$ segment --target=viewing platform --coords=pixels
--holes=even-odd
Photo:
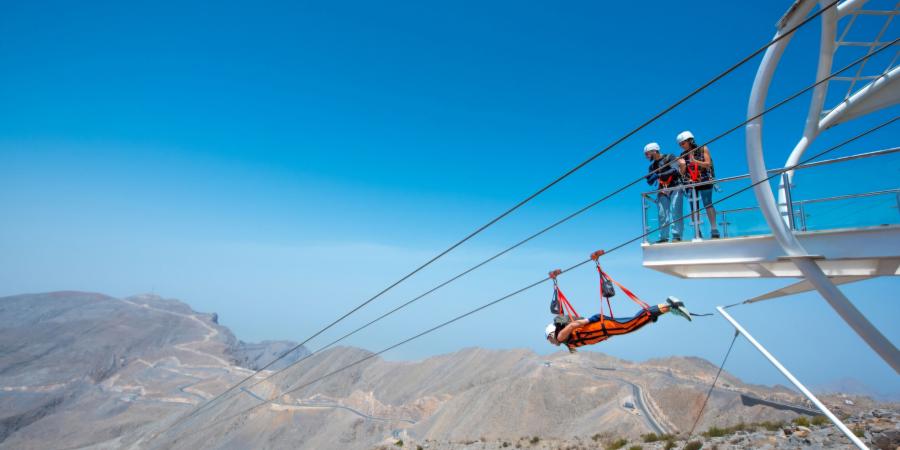
[[[717,223],[721,238],[709,239],[706,211],[701,207],[699,213],[692,213],[690,204],[696,188],[713,183],[699,183],[684,186],[684,230],[681,242],[655,243],[659,238],[656,197],[660,191],[642,193],[644,240],[642,244],[643,263],[645,267],[682,278],[774,278],[803,276],[770,232],[757,206],[723,209],[731,204],[747,204],[753,197],[737,195],[715,206]],[[800,200],[791,198],[791,186],[786,189],[786,202],[779,205],[783,216],[798,240],[825,273],[837,284],[879,276],[900,275],[900,188],[895,188]],[[843,165],[858,159],[887,156],[899,152],[900,147],[801,165],[794,169],[800,171],[823,166]],[[714,193],[714,201],[749,184],[749,175],[718,179],[714,183],[726,188]],[[778,181],[783,169],[768,172]]]

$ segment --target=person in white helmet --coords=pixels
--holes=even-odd
[[[714,240],[720,237],[716,220],[716,212],[712,203],[712,195],[714,175],[714,166],[707,146],[698,146],[693,135],[690,131],[683,131],[677,135],[676,140],[682,150],[681,157],[685,162],[684,178],[686,183],[707,183],[695,187],[697,195],[697,201],[690,201],[691,211],[699,211],[701,199],[703,203],[710,223],[710,235]]]
[[[659,143],[651,142],[644,146],[644,156],[651,162],[648,168],[647,183],[651,185],[658,184],[658,189],[663,190],[657,193],[656,201],[658,210],[659,238],[655,243],[661,243],[668,242],[671,228],[672,243],[681,241],[683,229],[683,200],[684,192],[682,188],[682,175],[686,161],[671,154],[661,154]]]

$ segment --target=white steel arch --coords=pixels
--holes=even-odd
[[[867,320],[825,274],[815,261],[823,256],[809,254],[801,244],[786,221],[778,205],[784,203],[785,189],[779,189],[780,202],[776,202],[771,186],[765,180],[768,175],[764,160],[762,140],[763,122],[761,117],[748,123],[746,127],[746,150],[749,170],[754,187],[754,194],[766,221],[778,243],[807,280],[858,335],[896,371],[900,374],[900,353],[895,346]],[[786,166],[795,165],[809,146],[824,129],[897,103],[900,99],[900,87],[898,67],[893,67],[896,57],[881,76],[874,79],[854,94],[848,96],[837,106],[823,115],[828,83],[821,84],[814,90],[802,137],[789,156]],[[839,43],[835,41],[837,22],[843,17],[856,13],[866,0],[845,0],[835,7],[830,8],[821,15],[822,27],[817,79],[824,79],[830,73],[835,50]],[[750,97],[747,114],[748,119],[761,113],[765,108],[766,97],[776,68],[791,38],[787,36],[769,48],[765,54],[756,75]],[[804,19],[817,4],[816,0],[797,0],[779,23],[775,39]],[[878,44],[881,32],[874,40],[871,48]],[[863,79],[858,71],[853,83]],[[822,8],[831,2],[821,1]],[[891,20],[894,13],[890,13],[887,20]]]

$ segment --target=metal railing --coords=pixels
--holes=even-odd
[[[832,224],[811,224],[809,210],[819,204],[829,204],[881,197],[886,199],[885,204],[890,204],[889,208],[896,210],[877,223],[868,225],[883,225],[887,223],[900,223],[900,188],[895,188],[866,192],[803,200],[793,200],[793,186],[789,181],[789,172],[861,159],[888,155],[900,152],[900,146],[882,150],[798,165],[789,171],[782,168],[767,171],[771,175],[781,173],[781,182],[784,192],[784,202],[778,204],[786,221],[792,230],[801,231],[841,228]],[[680,190],[690,204],[691,212],[685,221],[693,227],[693,240],[702,240],[701,228],[706,215],[705,206],[700,206],[698,191],[705,186],[713,186],[717,192],[721,185],[751,178],[749,173],[702,182],[688,184],[642,193],[642,227],[645,235],[643,239],[644,243],[650,242],[650,230],[658,227],[651,226],[650,211],[650,204],[659,202],[653,197]],[[762,221],[758,224],[760,229],[755,233],[742,230],[734,220],[750,212],[759,210],[759,206],[752,206],[716,211],[717,227],[721,238],[730,238],[742,236],[769,234],[768,226]],[[839,211],[852,218],[856,216],[842,211],[836,206],[821,215],[826,216],[828,212]],[[873,211],[871,205],[857,212],[863,214]],[[685,215],[676,212],[677,218]],[[672,223],[663,223],[666,227]],[[849,224],[845,226],[861,226]]]

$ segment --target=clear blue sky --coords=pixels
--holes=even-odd
[[[0,295],[73,289],[123,296],[151,291],[185,301],[199,311],[214,312],[243,340],[303,339],[756,48],[769,39],[790,1],[766,1],[732,11],[721,2],[542,2],[246,3],[224,2],[6,2],[0,10]],[[652,139],[675,152],[675,133],[690,128],[702,141],[742,121],[758,59],[601,158],[310,345],[314,349],[623,184],[647,170],[640,148]],[[349,341],[374,351],[540,278],[555,267],[565,267],[640,233],[639,189],[632,189]],[[734,310],[737,316],[803,379],[814,385],[852,376],[893,395],[900,393],[900,380],[813,294]],[[418,358],[471,346],[552,351],[539,334],[548,319],[549,283],[390,353],[389,358]],[[674,293],[698,312],[753,296],[790,282],[766,280],[683,281],[642,268],[639,245],[634,244],[608,257],[607,268],[651,303]],[[632,360],[671,355],[695,355],[719,362],[732,332],[720,317],[687,324],[668,316],[656,325],[595,349]],[[852,175],[833,172],[798,188],[804,198],[896,186],[900,157],[859,164]],[[899,342],[897,279],[881,279],[845,287],[845,291],[894,342]],[[813,81],[819,27],[810,27],[793,41],[769,97],[777,100]],[[766,118],[769,164],[779,166],[801,133],[809,96]],[[784,382],[746,343],[740,343],[727,369],[752,382]],[[711,146],[720,176],[746,173],[742,130]],[[596,308],[596,274],[586,266],[561,280],[568,294],[584,312]],[[829,131],[813,146],[816,151],[896,114],[896,109]],[[848,154],[897,144],[896,126],[837,153]],[[619,312],[632,307],[617,298]]]

